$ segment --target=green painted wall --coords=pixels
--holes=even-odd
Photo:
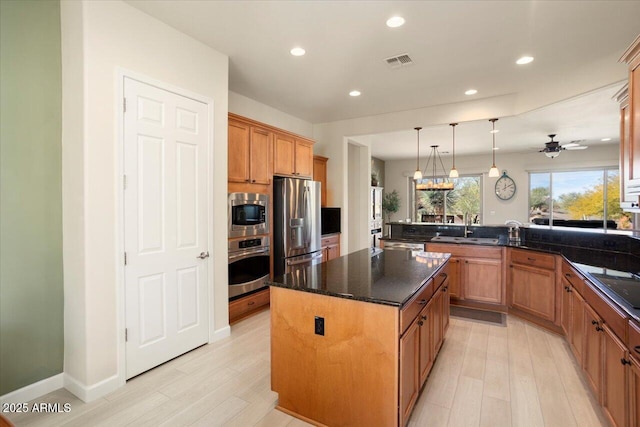
[[[7,393],[62,372],[63,368],[63,273],[62,269],[61,112],[61,61],[60,8],[59,1],[0,1],[0,7],[0,310],[0,396]]]

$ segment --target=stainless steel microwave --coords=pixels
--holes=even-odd
[[[229,193],[228,200],[228,219],[229,237],[241,237],[268,234],[269,230],[268,217],[268,203],[269,205],[268,195],[256,193]]]

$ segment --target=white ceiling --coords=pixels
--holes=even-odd
[[[610,137],[617,141],[617,107],[610,97],[626,77],[626,67],[617,60],[640,31],[640,1],[215,1],[127,0],[128,3],[229,56],[229,90],[315,124],[462,102],[474,99],[511,95],[518,115],[499,120],[497,141],[501,149],[515,151],[543,145],[547,133],[557,133],[560,142],[582,139],[594,146],[601,138]],[[415,131],[409,131],[376,136],[372,154],[383,159],[415,157]],[[472,153],[481,145],[485,151],[490,123],[462,123],[457,129],[459,137],[458,153]],[[444,125],[423,130],[425,143],[450,142],[450,127]],[[383,59],[402,53],[409,53],[415,64],[391,70]],[[403,27],[391,29],[384,22],[393,15],[402,15],[407,21]],[[536,57],[534,63],[517,66],[514,60],[526,54]],[[294,58],[288,51],[295,46],[304,47],[308,54]],[[351,89],[361,90],[362,96],[354,98],[347,95]],[[479,92],[471,97],[463,94],[470,87]],[[567,103],[541,108],[568,99]]]

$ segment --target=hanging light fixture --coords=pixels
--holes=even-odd
[[[458,172],[455,166],[455,126],[459,125],[457,124],[459,123],[450,123],[451,128],[452,126],[453,152],[453,163],[449,175],[450,178],[458,178],[459,176]]]
[[[495,136],[496,132],[495,127],[495,123],[498,119],[497,118],[489,119],[489,121],[492,122],[492,132],[491,130],[493,143],[492,146],[492,154],[493,162],[488,175],[490,177],[499,177],[500,174],[498,168],[496,167],[495,160],[495,153],[496,149],[495,144]]]
[[[449,181],[438,149],[439,145],[432,145],[430,154],[429,155],[422,175],[428,178],[427,183],[421,182],[416,184],[416,190],[439,191],[448,191],[454,188],[453,182]],[[438,161],[441,168],[442,174],[439,176],[437,165]]]
[[[416,170],[414,173],[413,179],[417,181],[418,180],[422,179],[422,174],[420,170],[419,163],[419,133],[422,128],[420,127],[416,127],[414,128],[417,132],[417,151],[416,166]]]

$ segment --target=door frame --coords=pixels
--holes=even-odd
[[[126,384],[126,345],[125,338],[126,316],[125,309],[126,305],[124,255],[124,122],[124,79],[128,78],[202,103],[207,106],[207,119],[208,123],[207,144],[208,155],[207,196],[208,220],[207,246],[211,255],[206,261],[208,270],[207,279],[207,307],[208,343],[213,342],[215,337],[214,310],[215,305],[214,278],[214,264],[215,252],[213,248],[214,237],[213,194],[215,176],[214,171],[214,103],[213,99],[124,68],[116,68],[116,89],[115,110],[117,114],[117,160],[116,173],[114,177],[116,192],[116,210],[117,214],[115,235],[116,249],[116,310],[117,350],[117,373],[118,383],[121,387]]]

